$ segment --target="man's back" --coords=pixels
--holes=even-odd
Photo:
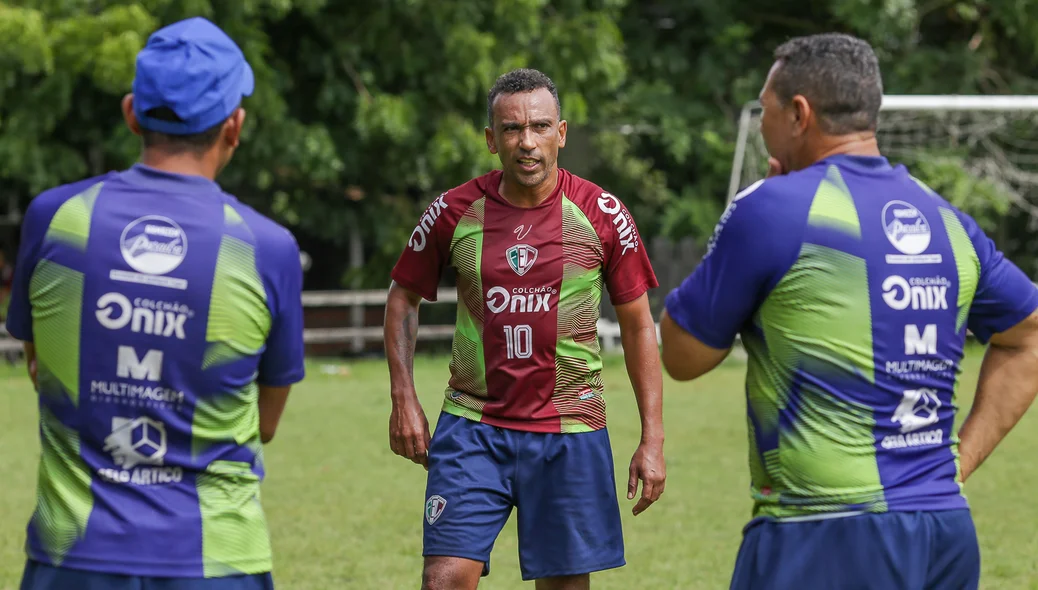
[[[697,281],[709,281],[715,298],[709,304],[714,319],[697,334],[704,343],[724,349],[733,333],[740,332],[749,355],[747,382],[751,469],[756,516],[796,517],[822,513],[939,510],[967,507],[957,479],[957,443],[952,435],[958,369],[968,328],[983,340],[1023,319],[1034,309],[1035,289],[1015,290],[1012,300],[984,296],[1017,269],[1006,263],[972,220],[912,178],[903,167],[891,167],[882,157],[830,157],[800,172],[770,179],[744,191],[723,218],[714,239],[724,239],[725,223],[741,225],[732,235],[745,236],[750,227],[758,239],[708,252],[704,269],[671,298],[696,300]],[[753,318],[742,326],[723,318]]]
[[[271,571],[271,552],[265,519],[259,501],[259,483],[264,474],[257,402],[259,384],[275,386],[297,382],[301,375],[299,284],[302,276],[296,244],[288,232],[222,192],[216,184],[202,177],[174,175],[137,165],[130,170],[60,187],[36,197],[27,214],[15,289],[28,297],[13,304],[8,327],[16,338],[34,342],[38,363],[42,449],[39,502],[29,530],[28,550],[32,559],[70,568],[145,576],[204,577]]]

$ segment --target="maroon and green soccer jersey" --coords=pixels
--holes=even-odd
[[[395,282],[433,302],[441,276],[446,265],[456,268],[459,301],[449,380],[443,411],[504,428],[541,432],[587,432],[606,427],[601,371],[602,366],[597,328],[604,285],[614,306],[634,300],[658,284],[633,219],[619,199],[592,183],[560,169],[556,190],[541,204],[532,208],[515,207],[498,194],[501,172],[496,170],[440,195],[421,218],[391,275]]]

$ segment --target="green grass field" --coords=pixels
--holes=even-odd
[[[307,380],[293,394],[278,437],[267,449],[268,476],[263,491],[275,548],[275,578],[281,590],[414,589],[419,587],[425,471],[391,453],[388,446],[388,375],[383,361],[333,364],[335,375],[322,370],[323,363],[313,361]],[[725,589],[749,509],[742,362],[732,360],[696,384],[665,383],[666,450],[669,476],[666,493],[658,504],[635,519],[623,494],[628,462],[638,440],[638,420],[632,392],[620,357],[608,358],[606,374],[611,432],[622,499],[628,566],[592,576],[596,589]],[[1034,499],[1038,478],[1034,459],[1038,441],[1038,410],[1029,414],[966,487],[979,529],[984,561],[983,589],[1038,589],[1038,503]],[[0,590],[16,589],[23,562],[24,525],[33,507],[37,450],[35,397],[21,371],[0,370]],[[492,575],[481,584],[481,589],[533,588],[519,579],[514,519],[499,537],[492,558]],[[435,419],[447,373],[446,358],[421,358],[416,364],[416,379],[426,411]],[[962,406],[968,408],[983,350],[970,349],[962,382]]]

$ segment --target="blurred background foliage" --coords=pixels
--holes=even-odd
[[[632,208],[644,236],[706,240],[725,203],[741,106],[757,96],[777,45],[794,35],[841,30],[870,40],[881,59],[887,94],[1038,94],[1038,0],[749,0],[728,3],[705,0],[354,0],[243,0],[232,2],[201,0],[0,0],[0,189],[0,198],[24,207],[35,194],[51,186],[131,165],[140,146],[123,126],[118,104],[133,79],[135,54],[156,27],[199,14],[221,25],[240,45],[256,72],[257,92],[244,103],[248,113],[244,146],[219,180],[226,190],[290,227],[314,260],[306,288],[385,287],[389,271],[420,213],[437,194],[499,165],[485,148],[486,94],[497,75],[517,66],[536,67],[557,83],[571,136],[560,162],[620,196]],[[1027,241],[1033,217],[1011,203],[1001,186],[969,177],[955,154],[915,159],[912,172],[972,214],[1029,273],[1037,272],[1038,248]],[[350,239],[364,248],[363,264],[350,268]]]

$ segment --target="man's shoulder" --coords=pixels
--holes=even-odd
[[[285,247],[298,248],[296,240],[291,231],[271,218],[257,211],[253,207],[242,202],[232,195],[224,192],[222,196],[224,207],[232,210],[245,224],[249,228],[259,247]]]
[[[452,232],[465,214],[475,202],[487,195],[491,183],[496,183],[500,177],[500,171],[494,171],[472,179],[460,185],[442,192],[430,201],[421,215],[410,239],[411,245],[422,244],[417,250],[422,250],[427,237],[435,227],[438,232]]]
[[[592,224],[619,224],[615,217],[619,216],[629,221],[633,221],[632,217],[623,198],[595,183],[560,168],[560,180],[565,198],[575,205]]]
[[[466,182],[442,192],[430,203],[430,207],[434,207],[438,204],[441,206],[459,208],[463,206],[466,208],[479,199],[487,195],[491,191],[491,186],[495,186],[500,182],[501,170],[493,170],[480,176],[473,178]]]
[[[117,173],[109,173],[96,176],[50,188],[38,194],[30,203],[30,209],[35,208],[39,209],[58,208],[67,201],[112,178]]]
[[[821,182],[825,176],[825,168],[810,167],[803,170],[758,180],[738,191],[728,205],[728,216],[738,209],[740,217],[754,217],[767,222],[768,227],[779,227],[799,217],[805,218]]]
[[[565,197],[583,210],[587,210],[596,207],[599,200],[603,199],[605,195],[609,195],[618,200],[620,200],[601,186],[590,180],[586,179],[560,167],[559,172],[560,176],[559,181],[562,185],[562,191]]]

